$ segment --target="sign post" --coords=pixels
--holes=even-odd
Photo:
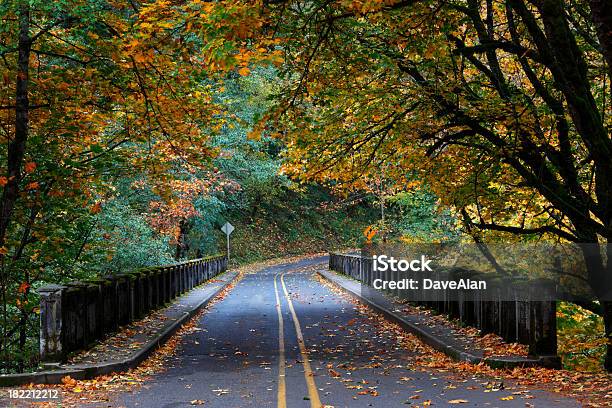
[[[234,229],[234,226],[232,225],[228,222],[227,222],[221,227],[221,231],[222,231],[226,234],[227,244],[227,260],[229,264],[230,256],[230,236]]]

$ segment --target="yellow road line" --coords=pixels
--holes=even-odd
[[[298,319],[284,281],[284,277],[285,273],[283,273],[280,278],[283,289],[293,320],[296,332],[301,355],[303,360],[304,372],[308,390],[311,408],[321,408],[322,406],[314,379],[314,376],[310,366],[308,352],[306,348],[301,329],[300,323]]]
[[[286,408],[286,396],[285,373],[285,355],[284,332],[284,325],[279,294],[278,291],[277,279],[278,273],[274,277],[274,285],[276,300],[276,306],[278,318],[279,336],[279,355],[278,372],[279,370],[278,378],[277,407],[280,408]]]

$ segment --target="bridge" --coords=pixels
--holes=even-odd
[[[369,288],[367,265],[359,257],[331,254],[283,262],[251,270],[226,272],[226,259],[222,256],[199,260],[86,282],[43,288],[41,292],[41,354],[47,365],[43,372],[2,378],[4,385],[21,382],[64,383],[63,390],[72,380],[93,381],[101,375],[125,371],[145,363],[155,349],[171,338],[177,338],[178,345],[172,356],[165,358],[162,369],[152,370],[140,386],[109,393],[101,403],[87,406],[166,407],[198,405],[221,407],[297,407],[442,406],[462,404],[516,407],[534,406],[567,407],[580,406],[579,402],[538,385],[526,385],[483,369],[472,371],[464,367],[554,365],[553,350],[540,349],[542,356],[513,353],[503,356],[488,356],[484,346],[465,334],[415,309],[404,309],[387,294]],[[108,343],[118,329],[125,341],[118,347]],[[538,335],[525,337],[525,343],[541,340],[547,333],[541,330]],[[146,330],[126,329],[133,322],[143,322]],[[542,322],[546,315],[540,310],[533,313]],[[179,330],[186,323],[189,330]]]

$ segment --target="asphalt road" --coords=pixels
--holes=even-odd
[[[177,356],[169,362],[167,370],[157,375],[137,392],[119,395],[115,403],[120,406],[135,407],[180,407],[200,405],[207,407],[363,407],[428,406],[456,406],[458,400],[463,400],[460,406],[517,407],[577,407],[579,403],[544,391],[520,389],[506,383],[501,390],[496,379],[460,377],[419,367],[419,346],[406,351],[396,333],[390,333],[375,319],[365,317],[356,306],[315,279],[313,266],[325,262],[325,257],[267,268],[257,273],[246,275],[223,300],[215,304],[200,320],[197,330],[185,336]]]

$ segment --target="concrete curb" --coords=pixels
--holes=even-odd
[[[344,278],[344,276],[330,271],[318,271],[319,276],[338,287],[359,301],[382,315],[388,320],[398,324],[404,329],[415,335],[424,343],[458,361],[465,361],[474,364],[478,364],[482,362],[493,368],[535,367],[536,366],[554,368],[560,368],[560,360],[558,356],[540,356],[539,358],[519,357],[511,356],[489,357],[484,358],[473,354],[446,343],[441,339],[420,327],[408,321],[399,313],[392,311],[381,305],[371,300],[364,297],[359,293],[347,286],[333,275]]]
[[[137,366],[149,356],[154,351],[162,345],[180,328],[224,289],[235,280],[238,275],[238,272],[226,272],[213,278],[214,279],[225,278],[225,282],[215,291],[211,295],[204,299],[171,324],[164,329],[137,351],[127,358],[119,361],[95,365],[77,365],[62,367],[56,370],[49,370],[30,373],[0,375],[0,387],[23,385],[31,383],[42,384],[57,384],[61,383],[61,379],[66,376],[76,379],[89,379],[101,375],[109,374],[113,372],[122,372]]]

